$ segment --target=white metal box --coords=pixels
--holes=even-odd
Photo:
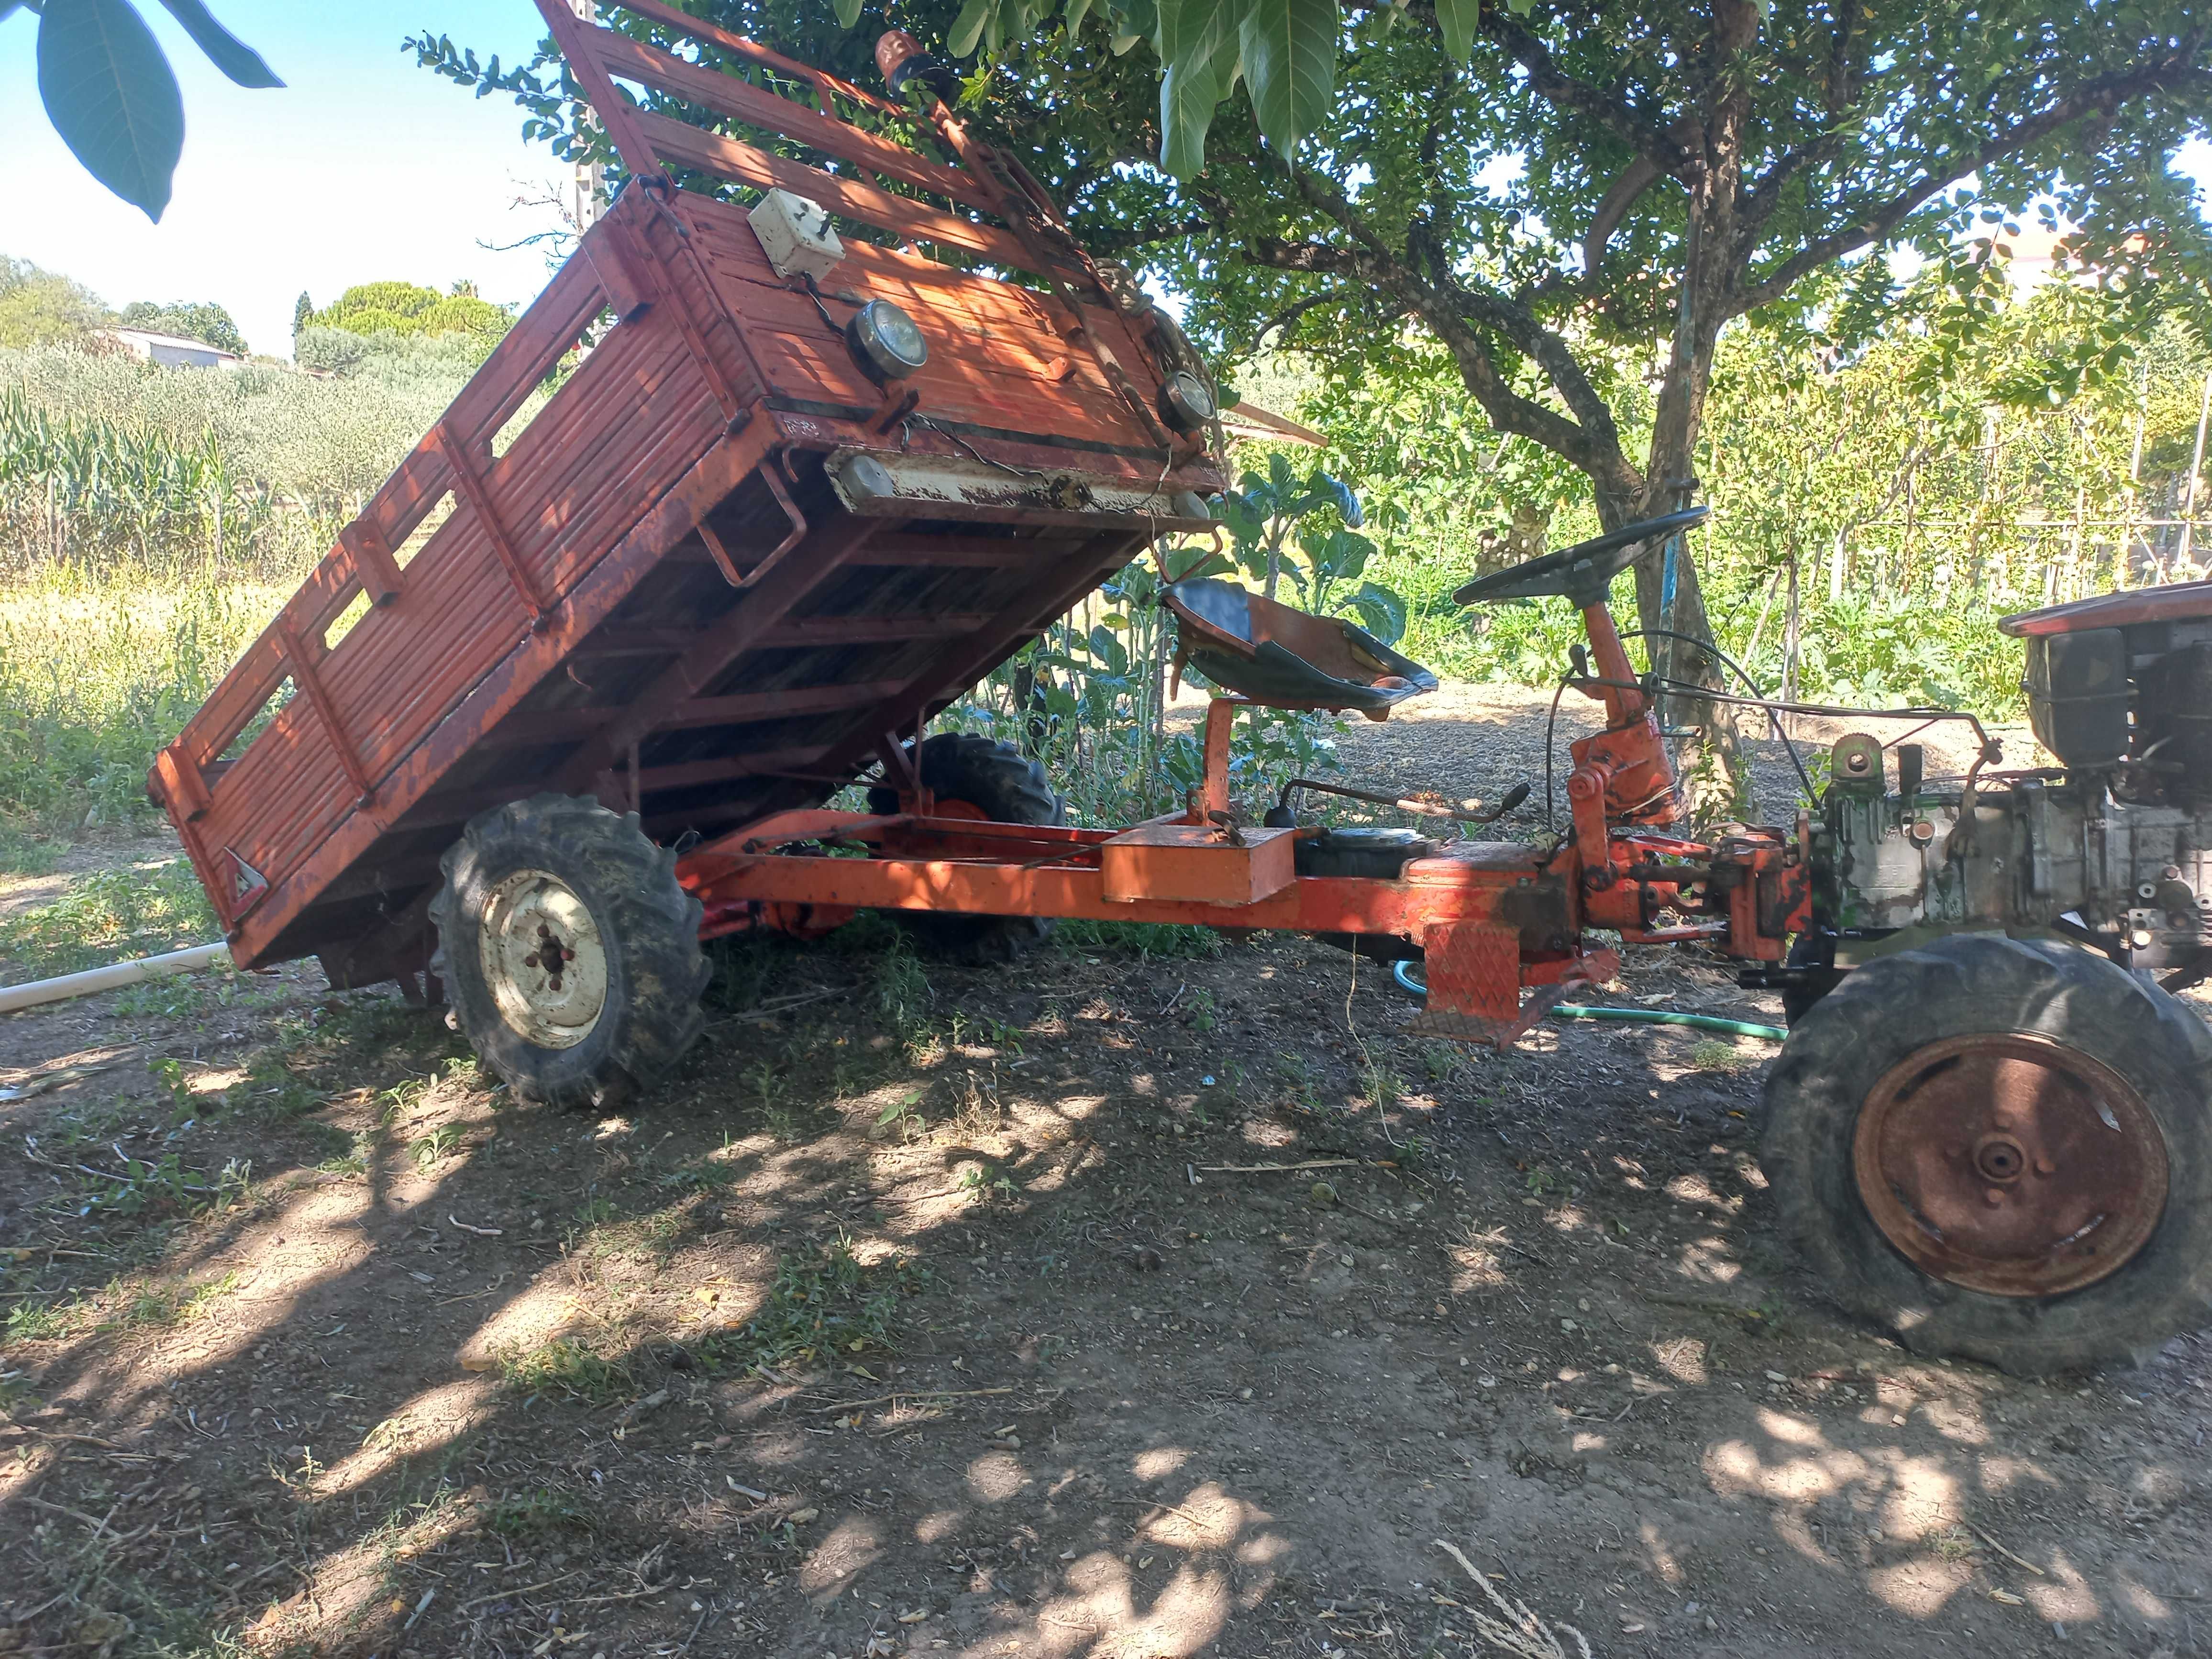
[[[749,214],[749,221],[777,275],[787,278],[799,275],[818,278],[827,274],[844,256],[842,243],[820,204],[781,189],[770,189]]]

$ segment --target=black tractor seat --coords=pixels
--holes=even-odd
[[[1177,664],[1187,662],[1215,684],[1251,702],[1279,708],[1359,712],[1380,721],[1399,702],[1437,689],[1435,673],[1396,653],[1347,620],[1304,612],[1218,579],[1187,579],[1163,588],[1163,600],[1177,621]]]

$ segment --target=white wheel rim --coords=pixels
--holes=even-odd
[[[503,1021],[520,1036],[534,1046],[553,1049],[570,1048],[589,1037],[605,1010],[608,980],[606,951],[589,908],[574,890],[549,872],[529,868],[509,874],[493,889],[478,931],[483,974]]]

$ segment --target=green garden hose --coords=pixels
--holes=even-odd
[[[1784,1042],[1788,1034],[1784,1028],[1706,1015],[1659,1009],[1628,1008],[1561,1004],[1547,1011],[1552,1017],[1628,1024],[1668,1024],[1777,1042]],[[1413,964],[1401,961],[1394,964],[1392,975],[1400,987],[1414,995],[1426,997],[1426,987],[1413,973]]]

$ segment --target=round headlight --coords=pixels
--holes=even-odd
[[[1179,371],[1170,377],[1162,388],[1159,398],[1161,410],[1171,428],[1186,434],[1195,432],[1214,418],[1217,412],[1213,394],[1200,378],[1187,371]]]
[[[924,366],[927,358],[927,343],[918,325],[902,308],[889,301],[877,299],[864,304],[848,325],[848,342],[856,356],[878,379],[897,379],[910,375]]]

